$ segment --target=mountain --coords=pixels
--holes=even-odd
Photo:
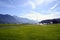
[[[6,14],[7,15],[0,14],[0,24],[27,24],[25,23],[30,24],[34,24],[36,22],[34,20],[30,20],[26,18],[16,17],[18,16],[13,16]]]
[[[49,24],[53,23],[54,24],[60,23],[60,18],[55,18],[57,19],[51,19],[43,20],[40,22],[38,23],[42,23],[45,24],[43,23]]]

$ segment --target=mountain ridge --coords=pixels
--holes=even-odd
[[[26,23],[30,24],[34,24],[35,22],[36,21],[25,18],[14,16],[12,16],[8,14],[0,14],[0,24],[28,24]]]

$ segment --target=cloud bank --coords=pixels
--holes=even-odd
[[[37,21],[38,20],[39,21],[47,19],[59,18],[60,16],[59,17],[60,13],[60,12],[53,12],[49,14],[45,15],[41,13],[34,12],[30,12],[32,13],[26,14],[20,17],[22,17],[27,18],[32,20],[36,20]]]

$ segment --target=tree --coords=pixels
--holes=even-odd
[[[58,23],[56,19],[54,19],[52,20],[53,24],[54,24]]]

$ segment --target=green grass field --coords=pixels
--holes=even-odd
[[[0,40],[60,40],[60,24],[56,24],[44,25],[31,25],[19,24],[18,25],[14,24],[0,24]],[[13,26],[14,26],[14,27],[13,28]],[[5,27],[6,27],[6,28],[5,29]]]

